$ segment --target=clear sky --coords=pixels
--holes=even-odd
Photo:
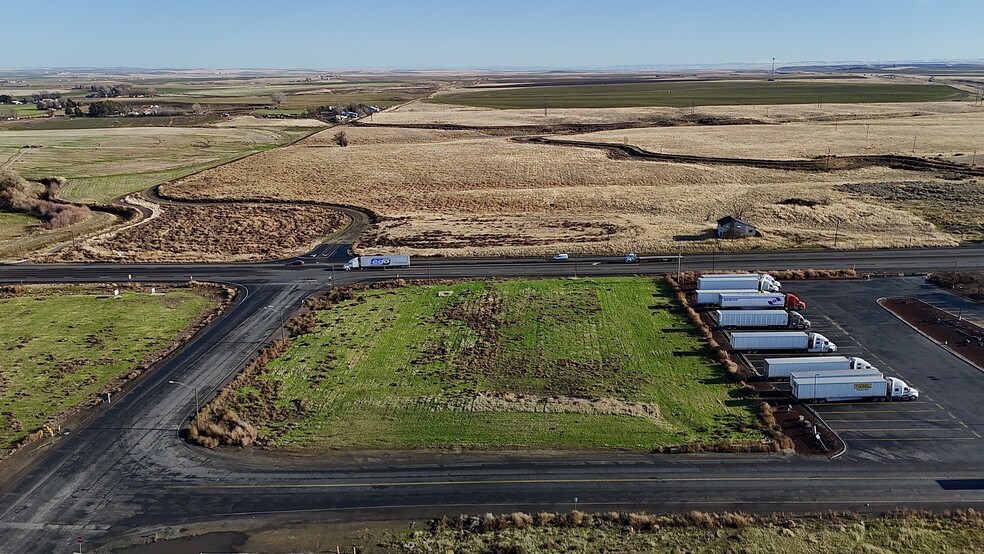
[[[847,61],[965,59],[984,59],[984,0],[440,0],[170,0],[166,1],[48,0],[37,3],[0,0],[4,20],[0,67],[292,68],[337,69],[374,68],[453,68],[550,67],[563,68],[744,62]]]

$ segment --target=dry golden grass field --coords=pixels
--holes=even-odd
[[[323,238],[336,232],[348,223],[348,218],[339,212],[318,206],[285,206],[246,204],[223,204],[196,206],[169,204],[160,208],[160,215],[124,229],[108,233],[73,246],[67,246],[58,252],[36,255],[35,261],[102,261],[119,260],[117,253],[122,251],[125,262],[198,262],[223,261],[242,262],[285,258],[302,254],[310,250]]]
[[[480,129],[461,131],[407,129],[370,125],[344,128],[351,145],[342,149],[332,140],[338,129],[325,130],[295,145],[259,154],[164,186],[164,193],[185,198],[309,200],[367,206],[383,216],[379,226],[358,244],[360,251],[405,251],[420,255],[544,255],[560,251],[576,253],[695,250],[832,246],[839,221],[838,248],[953,245],[957,240],[899,202],[846,190],[845,184],[932,181],[936,175],[880,168],[819,172],[799,172],[716,165],[685,164],[613,159],[600,150],[518,143],[501,136],[483,136]],[[738,206],[747,208],[747,218],[761,229],[763,237],[738,241],[710,239],[715,220]],[[681,143],[701,140],[702,132],[744,132],[759,126],[708,127],[692,125],[636,131],[654,139],[665,132]],[[966,104],[918,106],[921,110],[935,110],[941,126],[964,129],[961,147],[973,140]],[[831,111],[848,109],[858,117],[885,122],[910,118],[915,105],[835,106]],[[408,104],[418,123],[436,123],[448,112],[479,112],[474,109],[448,109],[432,104]],[[516,122],[516,111],[481,110],[484,124],[503,124],[494,117]],[[815,107],[781,106],[787,117],[808,119]],[[899,148],[882,140],[890,134],[871,133],[885,152]],[[376,113],[376,124],[386,120]],[[767,129],[784,129],[778,123]],[[578,113],[598,110],[567,110]]]

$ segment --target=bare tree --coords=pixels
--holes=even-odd
[[[334,139],[337,144],[342,147],[348,146],[349,142],[346,135],[344,130],[341,130],[334,135]]]
[[[726,206],[729,211],[729,214],[736,219],[743,220],[749,215],[753,206],[751,202],[740,197],[735,197]]]
[[[194,103],[191,107],[191,111],[196,115],[200,115],[204,113],[204,111],[200,103]]]
[[[0,120],[13,119],[17,119],[18,115],[18,111],[16,107],[10,106],[11,107],[5,106],[0,107]]]
[[[286,98],[286,93],[279,91],[277,91],[270,94],[270,97],[275,106],[279,106]]]

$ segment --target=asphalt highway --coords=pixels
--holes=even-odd
[[[310,295],[335,285],[391,279],[653,274],[681,270],[833,268],[851,267],[875,275],[978,268],[984,254],[982,247],[907,251],[762,253],[665,256],[639,264],[624,264],[613,258],[553,260],[415,260],[413,268],[395,271],[340,271],[344,247],[321,247],[299,267],[281,263],[156,265],[134,264],[0,265],[0,282],[94,283],[212,281],[240,286],[240,298],[225,314],[157,367],[129,393],[108,405],[81,427],[31,455],[25,470],[0,484],[0,552],[47,552],[70,548],[77,535],[96,547],[120,536],[151,534],[162,527],[217,520],[261,522],[282,519],[353,519],[383,517],[414,519],[446,513],[571,508],[576,496],[582,509],[813,511],[836,509],[875,511],[900,508],[984,507],[984,460],[978,446],[972,457],[893,460],[892,464],[853,455],[835,460],[788,455],[486,454],[358,455],[319,459],[280,459],[261,453],[214,452],[186,445],[177,432],[195,408],[195,388],[203,403],[249,359],[258,346],[279,332],[282,314],[285,318]],[[188,387],[167,384],[169,380],[184,382]]]

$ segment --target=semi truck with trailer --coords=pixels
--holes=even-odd
[[[767,379],[787,379],[791,373],[803,373],[807,372],[822,373],[836,371],[869,371],[875,369],[871,364],[861,358],[840,356],[813,356],[807,357],[768,358],[764,359],[763,374]]]
[[[886,377],[878,370],[865,370],[864,371],[804,372],[794,372],[789,377],[792,396],[800,402],[813,402],[818,403],[869,400],[882,401],[905,400],[916,400],[919,396],[919,390],[908,385],[903,380],[892,377]]]
[[[797,312],[771,309],[749,310],[735,309],[731,310],[716,310],[710,313],[717,326],[723,329],[744,328],[775,329],[793,329],[800,330],[809,328],[812,324],[803,315]]]
[[[343,270],[360,269],[376,269],[405,268],[410,267],[410,257],[407,255],[379,255],[377,256],[360,256],[351,259],[343,265]]]
[[[779,292],[781,288],[781,284],[768,274],[760,274],[748,273],[746,274],[715,274],[703,275],[698,278],[697,286],[697,290],[755,290],[767,292]]]
[[[778,309],[801,310],[806,308],[806,303],[799,299],[796,295],[788,293],[770,293],[744,290],[730,291],[706,291],[696,290],[696,304],[701,305],[716,306],[726,309]]]
[[[765,351],[794,351],[818,353],[837,351],[837,346],[824,336],[818,333],[798,331],[728,331],[726,335],[733,350],[750,352]]]

